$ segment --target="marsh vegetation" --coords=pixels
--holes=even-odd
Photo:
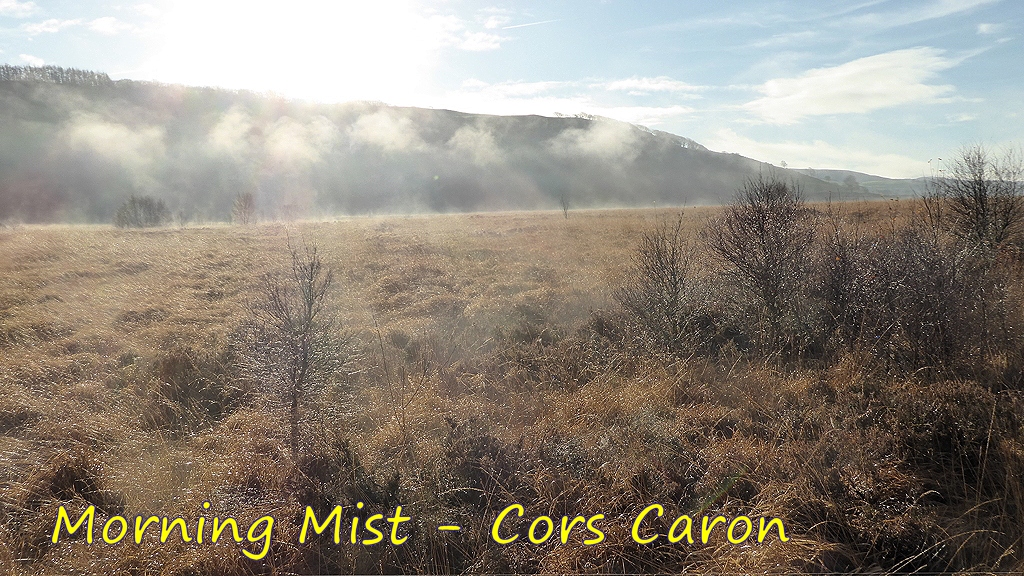
[[[544,212],[353,218],[331,222],[134,230],[103,227],[17,227],[0,231],[0,567],[6,573],[264,574],[317,573],[640,573],[1020,570],[1024,565],[1024,374],[1021,259],[1015,240],[979,247],[951,228],[930,225],[922,203],[804,204],[791,186],[765,179],[749,182],[731,209]],[[196,516],[215,513],[248,522],[267,514],[277,519],[275,542],[266,558],[250,561],[233,542],[209,546],[147,538],[137,545],[50,541],[57,509],[97,508],[97,522],[114,515]],[[629,520],[652,502],[665,506],[667,523],[680,514],[778,517],[791,540],[736,546],[719,537],[698,545],[632,543]],[[381,513],[400,505],[412,517],[403,546],[335,545],[326,539],[296,544],[305,506],[324,516],[337,504],[353,511],[357,501]],[[514,502],[524,506],[524,518],[606,514],[607,539],[591,547],[575,541],[496,545],[487,534],[496,514]],[[461,532],[437,532],[439,524],[461,524]]]

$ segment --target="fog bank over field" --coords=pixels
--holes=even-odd
[[[745,179],[763,170],[778,170],[802,186],[808,199],[881,197],[854,182],[828,181],[795,171],[785,171],[739,155],[713,152],[687,138],[598,117],[491,116],[430,109],[392,107],[379,103],[316,104],[245,92],[110,80],[104,74],[6,67],[0,83],[0,220],[33,223],[62,222],[108,222],[129,195],[148,195],[164,200],[179,221],[229,220],[233,201],[239,194],[253,193],[260,218],[312,218],[341,214],[483,211],[560,208],[564,197],[572,208],[716,204],[728,201]]]

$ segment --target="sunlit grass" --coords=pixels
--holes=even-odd
[[[727,351],[715,358],[681,358],[613,344],[593,330],[594,311],[608,311],[641,232],[673,211],[572,211],[566,220],[561,212],[358,218],[327,222],[127,231],[104,228],[25,227],[0,231],[0,571],[7,573],[177,573],[216,574],[410,571],[415,572],[782,572],[906,566],[948,569],[1021,567],[1019,514],[1024,441],[1010,414],[1023,405],[1017,392],[995,393],[974,382],[931,383],[871,372],[853,355],[835,365],[779,367]],[[288,454],[285,417],[252,395],[214,415],[192,413],[166,396],[166,380],[188,375],[161,372],[161,362],[173,357],[192,361],[198,374],[228,388],[232,383],[216,371],[263,273],[287,269],[290,247],[315,240],[336,277],[329,302],[359,344],[356,373],[305,410],[302,458],[297,469]],[[100,502],[104,513],[198,516],[207,500],[217,513],[247,520],[269,513],[278,519],[277,546],[264,562],[249,561],[232,545],[49,543],[57,506]],[[665,505],[671,516],[683,512],[782,517],[793,540],[737,547],[719,539],[693,546],[631,544],[628,520],[653,501]],[[402,505],[416,517],[414,536],[403,549],[295,544],[302,505],[321,501]],[[606,514],[607,539],[599,545],[497,545],[486,537],[495,513],[514,501],[534,515]],[[906,216],[904,208],[879,204],[844,206],[851,223],[880,228]],[[697,235],[712,210],[687,210],[686,229]],[[439,537],[432,524],[462,522],[463,532]],[[964,461],[977,458],[982,437],[987,470]],[[977,512],[996,490],[1001,500]]]

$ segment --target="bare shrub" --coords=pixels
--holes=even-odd
[[[171,212],[163,201],[149,196],[132,196],[122,204],[114,215],[114,225],[121,228],[134,228],[153,227],[165,225],[171,221]]]
[[[784,181],[775,174],[760,174],[745,183],[738,191],[734,200],[721,217],[711,223],[708,233],[708,240],[711,251],[725,267],[725,274],[739,290],[741,305],[756,323],[754,338],[763,353],[772,354],[787,350],[798,353],[808,347],[806,292],[811,270],[811,250],[815,237],[815,228],[810,209],[806,208],[799,187]]]
[[[256,203],[255,196],[250,192],[243,192],[235,196],[232,207],[232,221],[239,224],[246,225],[254,224],[256,221]]]
[[[880,349],[890,361],[905,364],[908,369],[928,366],[944,367],[972,351],[974,333],[980,326],[970,314],[977,300],[963,255],[910,230],[904,230],[885,241],[873,243],[866,255],[864,272],[868,291],[862,326],[863,337]]]
[[[868,351],[891,368],[905,369],[972,370],[980,367],[984,357],[1011,349],[1015,327],[1010,295],[999,270],[985,266],[976,259],[972,250],[941,239],[918,227],[909,226],[888,233],[862,238],[838,229],[829,240],[823,264],[823,300],[827,330],[847,348]]]
[[[1024,221],[1024,163],[1019,152],[1010,149],[997,156],[978,144],[963,147],[952,160],[948,161],[939,177],[931,179],[925,201],[928,215],[958,237],[972,244],[990,248],[998,248],[1006,243],[1020,238]]]
[[[261,279],[261,299],[249,304],[249,319],[242,329],[242,369],[257,388],[267,391],[272,398],[286,406],[288,412],[289,444],[293,456],[298,456],[301,409],[311,395],[341,381],[343,370],[349,359],[347,339],[341,335],[336,322],[327,307],[327,293],[333,282],[333,273],[322,262],[317,245],[304,245],[302,250],[291,248],[291,266],[289,274],[282,276],[267,274]]]
[[[845,227],[839,211],[830,204],[827,213],[827,230],[822,245],[819,272],[819,293],[823,307],[822,323],[825,336],[832,348],[847,351],[852,350],[862,334],[860,330],[866,307],[871,303],[866,301],[867,288],[866,261],[864,242],[868,241],[860,233],[859,229],[849,230]]]
[[[672,223],[665,222],[643,234],[633,257],[632,267],[628,270],[622,284],[614,296],[641,334],[659,347],[674,351],[705,351],[711,346],[715,324],[710,306],[709,287],[696,276],[697,247],[684,236],[682,214]]]

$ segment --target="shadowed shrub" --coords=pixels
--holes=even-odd
[[[837,346],[867,351],[889,369],[914,370],[923,368],[974,373],[982,368],[987,357],[1013,348],[1018,322],[1002,272],[978,262],[972,251],[940,240],[913,227],[906,227],[887,234],[858,239],[840,234],[833,238],[823,259],[823,291],[826,330],[837,337]]]
[[[172,430],[185,431],[211,425],[241,404],[245,393],[235,367],[237,361],[231,348],[212,353],[196,350],[190,347],[177,347],[161,355],[153,367],[156,380],[155,392],[158,397],[154,406],[158,412],[151,423]]]
[[[633,256],[631,265],[614,297],[626,313],[636,333],[655,348],[672,351],[680,354],[707,353],[720,343],[718,332],[719,321],[711,288],[698,274],[696,263],[699,257],[697,249],[684,235],[682,214],[672,223],[664,222],[643,234]]]
[[[710,223],[707,232],[709,248],[723,266],[723,280],[735,287],[737,304],[743,317],[737,324],[746,326],[754,343],[762,355],[802,356],[816,342],[812,327],[814,310],[806,296],[812,275],[812,250],[816,232],[814,214],[805,206],[800,188],[784,181],[779,176],[760,174],[745,183],[738,191],[732,204],[724,209],[724,214]]]
[[[171,219],[171,212],[162,200],[146,196],[132,196],[120,206],[114,216],[114,225],[120,228],[140,228],[161,226],[169,223]]]
[[[103,467],[94,453],[85,448],[56,452],[45,464],[24,480],[21,494],[13,511],[3,515],[15,538],[15,548],[21,557],[38,558],[43,556],[52,545],[51,538],[58,505],[67,504],[69,509],[94,505],[99,513],[110,516],[124,513],[124,500],[119,494],[104,488]]]

